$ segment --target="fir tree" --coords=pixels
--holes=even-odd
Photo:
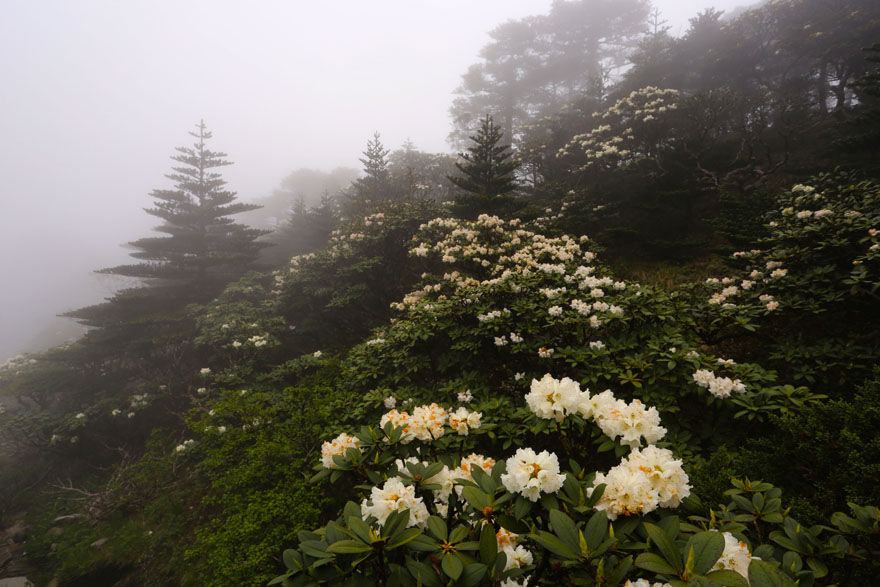
[[[249,228],[232,220],[228,216],[259,208],[258,205],[235,202],[236,194],[223,188],[227,183],[214,169],[232,164],[225,159],[226,154],[208,149],[205,142],[213,137],[202,120],[197,127],[197,132],[188,133],[198,141],[191,147],[179,147],[172,159],[179,163],[167,177],[175,182],[175,189],[156,189],[150,195],[158,201],[145,211],[164,220],[164,224],[154,229],[169,236],[143,238],[128,244],[138,250],[130,255],[147,262],[104,269],[99,272],[141,278],[158,278],[185,282],[202,290],[215,290],[218,283],[224,284],[243,273],[256,259],[260,248],[268,245],[256,241],[265,231]]]
[[[449,180],[467,193],[458,195],[455,200],[459,215],[465,218],[474,218],[480,213],[501,213],[512,206],[513,201],[509,194],[516,189],[514,173],[519,164],[511,159],[512,155],[509,145],[499,144],[503,134],[500,128],[495,125],[491,116],[487,115],[482,120],[480,130],[469,138],[474,144],[464,153],[458,153],[462,161],[455,164],[461,176],[448,176]]]
[[[372,140],[367,141],[367,148],[363,153],[363,157],[359,159],[363,166],[364,176],[356,180],[353,184],[351,194],[345,208],[346,216],[351,217],[355,215],[367,213],[377,202],[389,200],[397,200],[399,195],[393,188],[390,175],[389,164],[387,157],[390,152],[381,142],[379,133],[375,132]]]
[[[225,158],[227,154],[207,149],[206,142],[212,135],[201,121],[196,132],[189,133],[197,140],[192,147],[179,147],[172,159],[178,163],[166,177],[175,182],[174,189],[156,189],[149,195],[156,199],[155,206],[144,211],[165,220],[156,230],[168,236],[143,238],[128,244],[137,250],[130,255],[145,262],[102,269],[97,272],[145,279],[143,286],[122,290],[104,303],[76,310],[64,315],[100,330],[89,333],[86,342],[121,353],[139,347],[142,352],[153,352],[157,342],[171,335],[180,338],[189,330],[186,306],[192,303],[204,303],[219,293],[225,285],[253,267],[260,249],[269,245],[255,240],[267,232],[250,228],[232,221],[228,216],[260,207],[235,201],[236,194],[223,188],[226,183],[214,169],[231,164]]]

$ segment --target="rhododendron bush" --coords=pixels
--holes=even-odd
[[[763,585],[812,584],[828,575],[828,559],[859,560],[865,556],[858,539],[877,522],[877,509],[853,506],[854,517],[838,514],[833,527],[802,528],[784,507],[780,491],[767,483],[735,479],[726,504],[705,504],[695,492],[688,473],[721,444],[734,444],[757,434],[771,412],[787,412],[822,401],[823,396],[790,384],[756,362],[720,355],[725,337],[750,334],[779,309],[775,281],[791,277],[782,263],[764,277],[734,278],[670,292],[616,279],[599,263],[587,237],[547,236],[521,223],[482,215],[476,222],[439,218],[423,224],[411,243],[411,259],[423,269],[421,285],[392,306],[397,314],[365,343],[350,351],[342,366],[348,392],[332,399],[333,425],[322,448],[313,483],[328,483],[349,500],[336,519],[311,532],[301,532],[299,544],[283,553],[288,572],[273,582],[292,585],[333,584],[444,585],[672,584]]]

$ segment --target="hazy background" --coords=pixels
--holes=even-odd
[[[63,1],[3,0],[0,33],[0,362],[21,350],[35,349],[67,323],[53,318],[58,313],[100,301],[122,284],[117,278],[91,274],[94,269],[126,262],[128,251],[119,245],[146,235],[157,220],[141,210],[151,205],[150,190],[171,185],[165,178],[175,146],[190,144],[188,132],[202,117],[214,133],[212,148],[227,152],[235,165],[223,169],[225,178],[244,201],[268,196],[284,176],[300,167],[360,166],[357,159],[376,129],[387,147],[397,148],[408,138],[424,152],[450,151],[445,141],[450,128],[447,111],[460,78],[489,38],[487,32],[504,21],[548,12],[551,0],[392,0],[316,2],[288,1]],[[729,11],[745,2],[737,0],[663,1],[655,1],[674,34],[682,34],[690,17],[709,5]]]

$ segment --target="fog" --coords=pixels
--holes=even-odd
[[[357,159],[374,131],[379,131],[386,146],[396,148],[409,138],[420,150],[446,153],[451,95],[494,27],[507,20],[548,12],[551,0],[446,0],[439,2],[396,0],[316,2],[136,1],[6,1],[0,28],[0,180],[0,359],[74,334],[69,321],[55,318],[55,314],[101,301],[123,283],[91,271],[127,261],[124,243],[148,235],[156,220],[142,211],[151,204],[150,190],[171,185],[167,179],[174,147],[190,143],[187,133],[202,118],[214,133],[212,148],[227,152],[234,165],[223,169],[225,179],[244,201],[268,196],[284,177],[299,168],[360,167]],[[673,34],[683,33],[689,19],[710,2],[656,1]],[[742,2],[711,2],[729,11]]]

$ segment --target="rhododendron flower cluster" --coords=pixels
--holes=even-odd
[[[419,406],[413,409],[412,413],[392,409],[383,415],[380,421],[380,428],[384,428],[389,421],[395,428],[404,427],[400,440],[404,445],[415,439],[425,442],[431,442],[438,439],[444,435],[446,423],[460,435],[466,436],[471,429],[480,428],[482,413],[469,411],[465,407],[460,407],[454,411],[449,411],[435,403]],[[468,391],[466,395],[458,394],[462,397],[473,399]]]
[[[507,460],[507,472],[500,477],[505,488],[512,493],[519,493],[534,502],[538,500],[541,493],[556,493],[563,485],[565,477],[560,471],[557,456],[545,450],[536,454],[531,448],[517,449],[513,456]]]
[[[541,380],[532,379],[531,390],[525,397],[527,404],[532,412],[542,419],[553,419],[560,423],[567,415],[578,412],[578,405],[582,396],[589,392],[582,392],[578,383],[566,377],[561,380],[554,379],[548,372]]]
[[[620,443],[627,446],[636,447],[640,446],[642,436],[648,444],[652,444],[665,437],[666,429],[660,426],[659,412],[653,407],[648,408],[640,400],[636,399],[629,403],[615,398],[609,389],[599,394],[594,395],[581,405],[580,411],[584,417],[591,417],[596,423],[605,435],[613,440],[620,437]]]
[[[345,433],[340,433],[333,441],[324,442],[322,446],[322,465],[326,468],[332,468],[336,466],[333,457],[337,455],[344,458],[348,448],[358,448],[360,444],[356,438]]]
[[[683,498],[690,494],[689,478],[682,468],[682,461],[674,458],[671,450],[658,448],[652,445],[642,449],[633,449],[629,456],[623,460],[606,474],[597,473],[591,492],[600,484],[607,484],[603,493],[594,508],[605,512],[608,519],[614,520],[621,515],[638,515],[648,513],[659,507],[673,508],[678,506]]]
[[[370,516],[376,517],[378,525],[383,526],[391,512],[409,510],[409,516],[408,527],[414,526],[425,527],[429,514],[422,497],[415,497],[415,488],[411,486],[405,486],[398,477],[392,477],[386,481],[382,488],[372,487],[370,499],[364,499],[361,505],[362,513],[364,520]]]
[[[611,439],[620,438],[620,443],[632,447],[640,446],[642,437],[649,444],[655,443],[665,435],[666,429],[660,426],[659,412],[653,407],[648,408],[640,400],[636,399],[629,403],[615,398],[610,390],[591,396],[588,390],[581,390],[579,383],[567,378],[558,381],[548,373],[540,380],[532,380],[530,392],[524,398],[531,411],[541,418],[554,420],[560,422],[569,415],[577,413],[586,419],[593,419],[603,432]]]
[[[692,376],[695,383],[700,386],[708,389],[711,394],[722,399],[729,397],[731,392],[746,393],[746,386],[738,379],[731,379],[727,377],[718,377],[711,371],[702,369],[696,371]]]
[[[413,413],[409,420],[409,428],[411,433],[419,440],[426,442],[430,442],[439,438],[444,434],[444,426],[448,417],[448,412],[437,404],[433,403],[429,405],[416,407],[413,411]]]
[[[479,428],[481,421],[482,413],[478,412],[471,412],[463,407],[459,407],[458,409],[448,414],[449,426],[459,434],[457,435],[467,436],[471,428]]]

